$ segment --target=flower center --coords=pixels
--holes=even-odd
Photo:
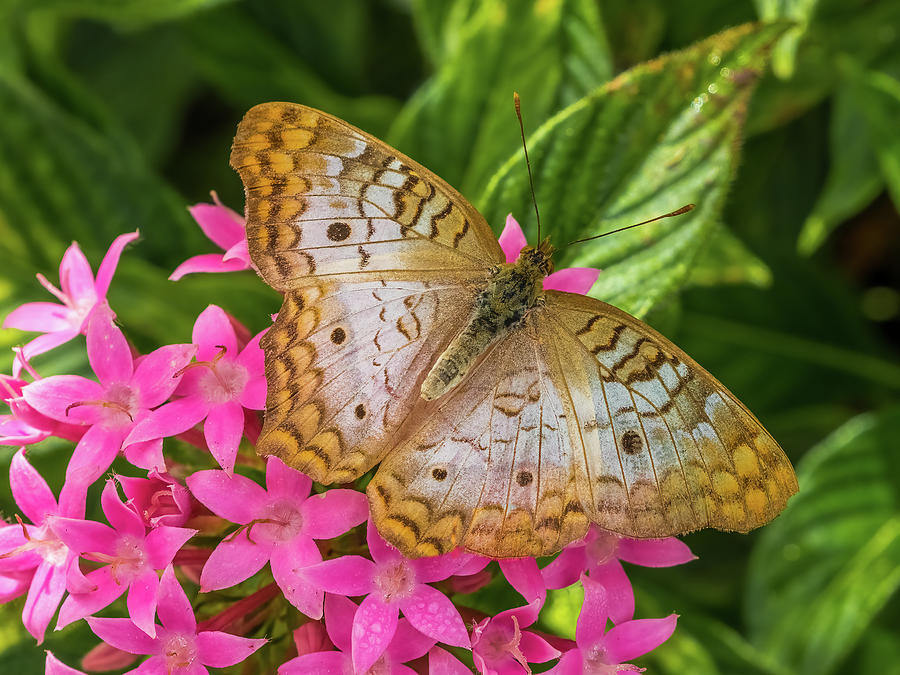
[[[381,593],[385,602],[404,599],[410,596],[414,590],[416,584],[414,571],[405,559],[396,559],[378,566],[374,575],[374,585]]]
[[[63,565],[68,560],[69,549],[53,532],[46,523],[35,529],[33,534],[29,532],[20,517],[16,515],[17,520],[22,529],[25,543],[0,556],[0,560],[13,557],[27,551],[34,551],[39,555],[49,564],[55,567]]]
[[[483,636],[479,642],[479,650],[482,654],[485,662],[489,664],[498,662],[505,658],[510,657],[527,669],[527,661],[520,648],[521,634],[516,616],[511,616],[511,622],[490,622]]]
[[[295,504],[286,500],[281,500],[274,502],[267,506],[261,518],[256,521],[252,526],[253,531],[251,539],[259,539],[274,543],[291,541],[302,531],[303,519]]]
[[[174,669],[181,668],[187,668],[193,663],[197,656],[198,652],[195,635],[176,633],[167,637],[164,642],[163,655],[165,659],[167,667],[167,672],[171,673]]]
[[[643,672],[645,669],[627,663],[617,664],[610,664],[607,655],[606,650],[602,643],[597,643],[586,649],[582,650],[583,666],[583,672],[587,675],[615,675],[620,672]]]
[[[606,532],[599,532],[596,538],[586,544],[586,551],[588,558],[594,561],[597,565],[601,565],[615,559],[618,548],[619,539],[616,535]]]
[[[124,535],[117,541],[114,555],[95,553],[89,554],[89,558],[98,562],[110,563],[110,572],[113,579],[117,584],[127,584],[145,570],[147,565],[147,559],[143,539],[130,535]]]
[[[109,386],[105,392],[105,398],[101,400],[92,400],[78,401],[68,406],[66,410],[66,415],[72,408],[84,406],[96,406],[100,408],[102,425],[108,429],[115,429],[125,427],[134,423],[138,408],[138,393],[133,387],[125,383],[116,383]]]

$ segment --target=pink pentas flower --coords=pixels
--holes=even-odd
[[[129,619],[87,617],[90,627],[99,638],[114,647],[135,654],[147,654],[152,656],[129,673],[144,675],[199,675],[208,673],[207,667],[223,668],[242,662],[266,643],[266,639],[251,639],[219,631],[198,631],[195,615],[187,596],[175,577],[173,569],[169,565],[159,581],[158,610],[160,625],[155,625],[153,638]]]
[[[127,607],[133,624],[152,637],[155,631],[154,616],[156,611],[159,582],[157,571],[165,569],[171,562],[177,552],[198,530],[159,525],[148,533],[140,516],[131,507],[120,500],[114,479],[108,479],[101,496],[101,507],[111,527],[98,522],[54,516],[49,523],[53,531],[68,547],[88,560],[107,564],[84,575],[91,588],[82,593],[70,588],[70,594],[61,607],[57,627],[62,628],[107,606],[127,591]]]
[[[164,346],[143,357],[136,364],[124,335],[114,323],[112,310],[104,303],[95,307],[88,322],[87,335],[87,359],[100,382],[74,375],[60,375],[43,378],[26,386],[23,391],[24,400],[40,413],[61,422],[78,423],[89,427],[76,446],[67,469],[64,489],[83,492],[107,470],[119,451],[132,428],[143,421],[155,407],[167,400],[178,384],[177,374],[190,360],[195,350],[194,345],[180,344]],[[130,462],[143,468],[165,468],[162,452],[162,438],[165,434],[161,430],[159,434],[147,433],[140,443],[127,448],[125,454]]]
[[[325,626],[328,637],[337,650],[325,649],[301,652],[306,643],[298,645],[299,656],[284,663],[278,670],[279,675],[306,675],[310,673],[355,673],[376,675],[414,675],[416,671],[402,664],[427,654],[436,641],[433,637],[426,636],[411,626],[408,620],[400,619],[390,641],[377,660],[365,670],[354,669],[351,653],[353,644],[352,627],[358,608],[353,601],[345,597],[328,593],[325,597]]]
[[[609,601],[604,585],[582,575],[585,596],[576,626],[576,647],[566,652],[550,672],[556,675],[581,675],[586,672],[595,675],[612,675],[624,671],[640,672],[645,669],[626,663],[656,648],[671,636],[676,626],[677,618],[676,614],[660,619],[629,620],[616,625],[607,632],[606,628],[609,617]]]
[[[44,333],[24,346],[21,357],[26,360],[60,345],[85,332],[88,316],[97,304],[105,301],[108,289],[122,252],[127,244],[138,238],[138,231],[121,235],[114,240],[100,264],[95,279],[88,261],[75,242],[65,252],[60,265],[60,288],[55,287],[41,274],[37,275],[39,282],[62,303],[38,302],[24,304],[9,314],[4,321],[2,327]],[[18,375],[22,368],[21,359],[17,358],[13,365],[13,374]]]
[[[18,446],[35,444],[51,436],[55,436],[77,442],[85,432],[84,426],[60,422],[39,413],[26,402],[22,396],[22,391],[28,384],[27,380],[0,374],[0,394],[10,409],[12,415],[0,415],[0,445],[13,445]],[[40,379],[30,368],[36,379]]]
[[[198,316],[193,329],[193,342],[197,349],[196,361],[183,369],[184,377],[176,393],[181,397],[161,407],[136,426],[125,442],[127,444],[149,440],[160,434],[167,436],[182,432],[205,419],[204,434],[209,449],[221,467],[228,472],[232,472],[245,424],[245,409],[260,410],[265,407],[266,383],[264,372],[264,357],[259,341],[263,333],[256,335],[240,349],[234,325],[223,309],[212,304]]]
[[[600,269],[590,268],[566,268],[552,273],[543,279],[543,290],[557,290],[581,294],[586,294],[594,284],[601,273]],[[514,263],[520,252],[527,244],[527,240],[519,224],[510,213],[507,217],[504,229],[498,240],[505,255],[507,263]]]
[[[620,561],[650,567],[667,567],[686,563],[696,559],[686,544],[676,538],[635,540],[620,537],[593,524],[583,539],[566,547],[557,558],[541,571],[548,589],[556,589],[566,587],[577,581],[582,573],[586,572],[595,581],[602,583],[606,589],[609,615],[615,624],[632,619],[634,615],[634,597],[631,585]]]
[[[531,672],[528,663],[544,663],[559,656],[560,652],[537,634],[522,629],[532,625],[537,619],[542,606],[541,600],[537,599],[524,606],[510,609],[488,618],[475,625],[472,634],[472,654],[478,672],[484,675],[517,675]]]
[[[214,203],[200,203],[188,208],[191,214],[208,238],[225,251],[225,254],[204,254],[190,258],[177,267],[170,276],[170,280],[176,281],[188,274],[202,272],[226,272],[246,270],[252,267],[249,255],[245,229],[245,220],[237,213],[223,205],[214,191],[212,195]]]
[[[352,664],[358,672],[365,672],[376,663],[390,643],[397,629],[400,610],[414,628],[426,635],[447,644],[469,648],[469,638],[459,612],[447,596],[427,584],[447,579],[472,557],[458,550],[444,555],[430,558],[410,559],[403,557],[399,551],[382,539],[370,520],[367,536],[369,550],[373,561],[360,556],[348,555],[325,561],[306,570],[306,576],[327,592],[352,596],[367,596],[356,611],[352,623]]]
[[[428,668],[429,675],[471,675],[471,670],[450,653],[440,647],[434,646],[428,653]]]
[[[72,577],[73,584],[80,575],[77,568],[77,556],[48,525],[55,516],[82,517],[85,508],[83,497],[80,502],[69,496],[61,496],[59,505],[44,480],[25,458],[24,451],[20,450],[13,457],[10,468],[10,486],[15,502],[32,524],[20,522],[0,527],[0,574],[10,580],[5,584],[7,592],[12,593],[18,588],[27,588],[28,592],[22,617],[24,626],[38,642],[42,642],[46,629],[64,594],[68,577]]]
[[[45,669],[45,675],[86,675],[81,671],[66,665],[57,658],[49,651],[46,652]]]
[[[309,567],[323,559],[314,539],[333,539],[366,520],[368,513],[367,500],[361,492],[345,489],[332,489],[320,495],[310,495],[312,481],[305,475],[287,466],[278,457],[268,456],[265,489],[247,477],[218,470],[197,471],[186,479],[192,495],[217,515],[242,526],[220,543],[206,562],[201,575],[201,590],[205,592],[229,587],[244,581],[270,562],[273,576],[288,601],[308,617],[317,619],[322,617],[323,588],[306,574]]]
[[[168,474],[151,469],[147,478],[132,477],[117,475],[116,477],[131,505],[143,520],[146,526],[151,528],[160,525],[179,527],[185,524],[190,517],[193,509],[193,500],[187,488]]]
[[[508,582],[529,603],[537,599],[543,605],[546,598],[547,587],[537,562],[534,558],[512,558],[498,560],[500,568]]]

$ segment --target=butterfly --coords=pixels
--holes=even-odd
[[[253,107],[238,125],[230,160],[245,186],[249,256],[266,282],[284,295],[282,308],[262,341],[268,387],[265,420],[257,446],[261,455],[274,455],[323,484],[352,482],[380,463],[367,488],[372,516],[380,534],[408,557],[435,556],[459,548],[497,558],[547,555],[584,536],[590,523],[634,539],[664,537],[707,527],[744,532],[772,520],[798,488],[794,472],[782,449],[744,405],[710,374],[658,332],[616,307],[586,296],[542,289],[541,281],[552,269],[550,241],[524,248],[515,264],[508,264],[485,218],[445,181],[383,142],[331,115],[299,104],[272,102]]]

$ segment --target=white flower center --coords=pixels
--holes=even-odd
[[[288,500],[280,500],[269,504],[261,517],[253,527],[251,539],[272,542],[286,542],[292,540],[303,530],[303,518],[296,505]]]
[[[163,656],[166,662],[167,672],[171,673],[175,669],[189,667],[197,657],[198,651],[196,643],[196,636],[192,635],[177,633],[173,633],[164,640]]]
[[[374,585],[381,593],[385,602],[404,599],[410,596],[414,590],[416,585],[415,572],[405,559],[397,559],[377,566],[374,576]]]
[[[223,358],[206,364],[207,369],[202,375],[199,382],[199,387],[204,398],[209,402],[215,404],[221,404],[238,399],[244,390],[249,379],[249,372],[245,367],[235,361]]]

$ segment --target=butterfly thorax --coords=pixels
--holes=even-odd
[[[485,287],[477,295],[472,312],[465,326],[438,358],[422,385],[421,396],[427,400],[436,399],[455,387],[465,376],[474,362],[493,343],[521,325],[530,311],[539,303],[543,293],[543,278],[553,271],[550,242],[546,240],[536,247],[525,247],[515,262],[502,264],[493,269]]]

